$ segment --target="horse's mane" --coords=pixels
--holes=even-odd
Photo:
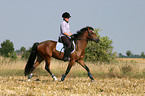
[[[74,38],[76,38],[82,34],[89,29],[89,30],[93,30],[93,31],[95,30],[91,27],[88,26],[83,28],[78,31],[76,31],[78,32],[72,35]]]

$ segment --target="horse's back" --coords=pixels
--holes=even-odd
[[[39,44],[39,45],[48,46],[55,46],[57,43],[57,41],[49,40],[45,41],[44,41]]]
[[[40,43],[39,44],[37,50],[42,53],[46,53],[50,52],[50,54],[52,50],[56,47],[57,41],[49,40],[45,41],[44,41]]]

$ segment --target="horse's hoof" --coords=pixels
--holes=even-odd
[[[64,77],[63,79],[62,77],[60,82],[63,82],[64,81]]]
[[[64,80],[66,76],[67,75],[63,74],[61,80],[61,81],[65,81]]]
[[[93,80],[90,81],[93,83],[95,83],[95,81]]]
[[[28,77],[28,79],[31,79],[33,75],[33,73],[31,73]]]

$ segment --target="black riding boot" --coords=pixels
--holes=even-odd
[[[69,48],[65,48],[64,53],[63,61],[64,60],[65,61],[69,61],[70,59],[70,52]]]

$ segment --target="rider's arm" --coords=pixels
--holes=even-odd
[[[65,32],[62,34],[68,35],[66,36],[70,36],[73,35],[71,33],[69,34]],[[70,34],[71,34],[71,35],[70,35]]]
[[[72,35],[71,31],[70,33],[69,31],[70,37]]]

